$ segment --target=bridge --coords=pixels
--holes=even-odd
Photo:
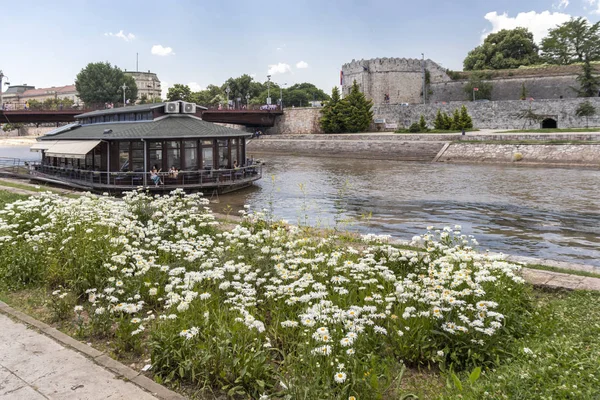
[[[226,110],[212,109],[202,111],[202,119],[211,122],[244,125],[250,127],[270,127],[274,126],[276,118],[284,113],[282,109],[279,108],[270,110],[250,109],[245,110],[241,109]],[[78,110],[66,109],[64,110],[0,110],[0,123],[23,123],[27,124],[52,123],[67,123],[75,121],[75,116],[92,110]]]

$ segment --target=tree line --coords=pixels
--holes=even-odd
[[[182,100],[209,107],[214,107],[220,105],[226,105],[228,99],[234,103],[238,101],[243,105],[248,104],[252,105],[265,104],[270,94],[272,104],[276,104],[282,95],[284,107],[307,107],[310,101],[325,101],[330,99],[329,95],[311,83],[301,83],[285,88],[274,82],[259,82],[246,73],[236,78],[230,78],[220,85],[209,85],[203,90],[193,92],[188,85],[176,84],[168,90],[167,97],[168,101]],[[229,94],[226,92],[229,87]]]
[[[532,33],[526,28],[504,29],[488,35],[483,43],[469,52],[463,63],[464,71],[509,69],[540,64],[567,65],[587,62],[600,61],[600,21],[593,24],[583,17],[574,18],[549,30],[548,35],[542,39],[539,47],[535,42]]]

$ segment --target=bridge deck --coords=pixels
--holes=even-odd
[[[279,110],[206,110],[202,112],[202,119],[210,122],[243,125],[251,127],[272,127],[275,123],[276,117],[282,115],[284,111]],[[75,122],[75,116],[91,110],[70,110],[0,110],[0,123],[42,123]]]

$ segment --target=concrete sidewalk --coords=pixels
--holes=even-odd
[[[133,399],[148,400],[157,398],[133,383],[118,378],[116,374],[104,368],[81,354],[34,330],[21,323],[16,322],[0,313],[0,400],[82,399]]]

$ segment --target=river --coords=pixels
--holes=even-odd
[[[443,227],[461,225],[463,233],[475,235],[482,249],[511,254],[589,264],[600,267],[600,170],[552,168],[476,164],[466,165],[458,164],[353,160],[284,156],[267,156],[262,178],[251,188],[212,198],[214,211],[236,213],[246,204],[255,210],[264,208],[292,223],[307,223],[323,227],[335,227],[337,218],[339,227],[365,233],[389,234],[396,238],[408,240],[415,235],[424,233],[427,226]],[[0,157],[16,157],[25,160],[37,160],[40,153],[29,153],[29,146],[0,147]]]
[[[529,167],[504,165],[425,163],[334,159],[285,156],[268,156],[263,159],[266,163],[262,178],[254,187],[219,197],[215,210],[236,213],[246,203],[253,209],[267,209],[292,223],[308,221],[312,225],[334,227],[337,219],[347,220],[338,226],[357,231],[391,235],[396,238],[409,240],[412,236],[424,233],[427,226],[443,227],[461,225],[463,233],[475,235],[480,244],[480,249],[511,254],[589,264],[600,267],[600,174],[599,170]]]

